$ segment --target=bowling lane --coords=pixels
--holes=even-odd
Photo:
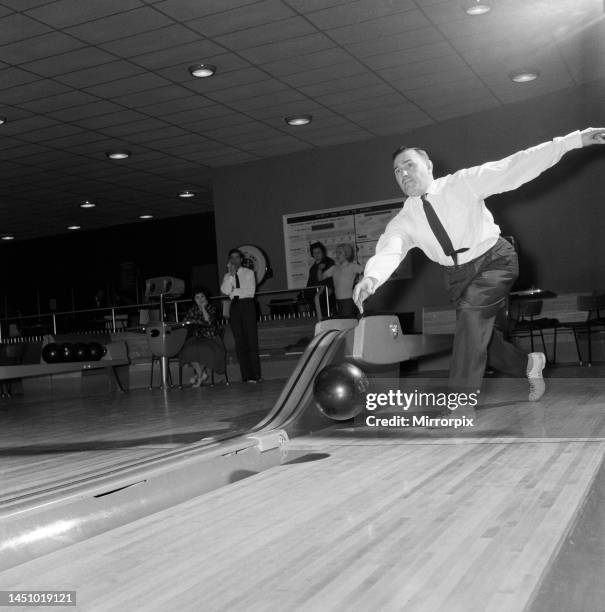
[[[271,380],[259,385],[233,384],[227,387],[221,385],[199,389],[172,389],[167,394],[159,390],[135,390],[126,395],[93,395],[70,399],[50,398],[43,400],[17,396],[2,406],[2,427],[0,431],[0,447],[2,486],[0,501],[42,487],[51,487],[84,476],[89,476],[125,465],[135,460],[158,455],[163,451],[203,440],[211,440],[250,429],[266,415],[283,387],[284,380]]]
[[[169,610],[335,610],[478,611],[491,610],[507,612],[526,608],[588,494],[605,454],[605,441],[455,441],[435,440],[412,444],[394,440],[360,444],[352,435],[349,441],[318,436],[294,440],[287,463],[1,573],[2,589],[76,589],[79,609],[97,611],[122,609]]]

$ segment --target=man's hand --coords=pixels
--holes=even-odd
[[[587,128],[581,132],[581,136],[583,147],[598,144],[602,145],[605,144],[605,128]]]
[[[227,266],[228,272],[231,276],[235,276],[236,270],[235,266],[230,262],[228,262]]]
[[[375,280],[370,277],[364,277],[360,282],[355,285],[353,292],[353,299],[355,303],[359,309],[362,314],[363,312],[363,303],[374,291]]]

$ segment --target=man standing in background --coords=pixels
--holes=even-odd
[[[255,299],[256,281],[254,271],[242,266],[243,254],[239,249],[234,248],[229,251],[228,262],[227,266],[228,270],[223,279],[221,286],[222,293],[229,296],[231,301],[230,310],[230,323],[235,342],[236,352],[243,382],[252,383],[257,383],[262,380],[258,347],[258,332]]]

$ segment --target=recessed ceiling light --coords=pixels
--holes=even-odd
[[[214,75],[217,69],[215,65],[200,63],[202,64],[191,65],[188,69],[191,75],[197,78],[203,78],[210,77]]]
[[[106,156],[110,159],[115,160],[121,160],[127,158],[131,155],[131,152],[127,150],[115,150],[117,151],[112,151],[106,152]]]
[[[178,197],[183,198],[190,198],[195,197],[196,193],[188,190],[184,190],[178,194]]]
[[[511,80],[517,83],[525,83],[530,82],[538,78],[540,74],[538,70],[523,70],[519,71],[509,74]]]
[[[68,225],[66,229],[71,230],[77,230],[81,229],[81,226],[79,225],[70,225],[69,227]]]
[[[312,115],[295,115],[291,116],[285,117],[285,121],[288,125],[295,126],[301,126],[309,124],[312,120]]]
[[[0,125],[6,123],[7,119],[5,116],[1,116],[0,114]]]
[[[468,6],[465,10],[468,15],[475,16],[481,15],[485,14],[491,10],[490,6],[479,2],[479,0],[477,2]]]
[[[14,236],[12,235],[7,234],[0,237],[2,238],[0,239],[4,240],[9,241],[14,239]]]
[[[84,208],[85,209],[89,208],[93,208],[97,205],[96,204],[88,200],[85,200],[79,204],[80,208]]]
[[[139,215],[139,219],[148,220],[153,218],[153,215],[149,214],[141,214],[143,215]]]

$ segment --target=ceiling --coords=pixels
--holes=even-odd
[[[16,240],[65,233],[67,224],[80,224],[83,230],[133,222],[144,212],[162,218],[198,213],[212,208],[211,168],[398,133],[547,93],[605,76],[603,11],[602,0],[483,0],[493,8],[485,15],[470,17],[464,10],[468,0],[0,0],[0,114],[8,118],[0,128],[0,234],[13,234]],[[509,73],[528,66],[538,68],[541,78],[526,84],[512,83]],[[187,66],[203,61],[219,68],[213,78],[193,79]],[[295,128],[284,123],[284,115],[312,113],[312,124]],[[108,161],[104,152],[118,148],[130,149],[132,156],[124,161]],[[95,201],[97,207],[84,211],[77,206],[84,199]],[[186,201],[176,196],[184,188],[198,193]]]

